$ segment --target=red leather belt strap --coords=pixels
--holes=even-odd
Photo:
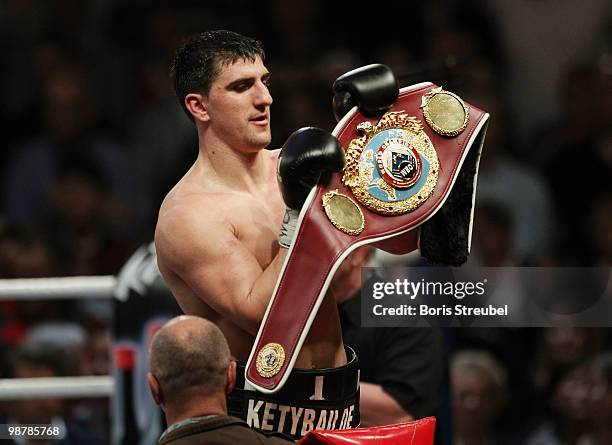
[[[322,203],[323,195],[333,189],[352,198],[352,190],[342,183],[342,174],[334,174],[326,184],[321,183],[312,191],[302,209],[296,235],[287,257],[248,361],[245,376],[246,380],[258,390],[267,393],[275,392],[285,383],[337,268],[350,252],[361,245],[371,244],[394,253],[405,253],[415,250],[418,246],[419,231],[415,229],[439,210],[448,197],[466,155],[479,133],[483,132],[489,114],[469,105],[469,117],[467,126],[458,136],[452,137],[438,135],[425,123],[420,106],[423,95],[437,86],[427,82],[403,89],[397,101],[390,111],[401,111],[422,121],[424,130],[435,148],[439,162],[439,171],[436,185],[428,199],[415,209],[405,214],[390,216],[381,215],[370,210],[355,200],[363,214],[365,222],[363,231],[357,235],[350,235],[334,227],[327,216]],[[352,110],[337,126],[334,133],[346,150],[352,140],[358,137],[357,124],[368,121],[375,125],[379,120],[367,118],[356,110]],[[263,376],[257,369],[257,361],[262,349],[270,344],[280,344],[285,353],[282,365],[275,369],[273,375]],[[275,356],[270,360],[278,362],[279,357]]]

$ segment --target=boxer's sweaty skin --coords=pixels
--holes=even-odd
[[[215,127],[211,124],[204,133],[199,126],[200,150],[197,161],[166,197],[160,209],[155,239],[159,269],[185,314],[202,316],[216,323],[226,336],[233,355],[239,360],[247,360],[287,252],[278,245],[278,236],[285,209],[276,179],[276,165],[278,154],[264,149],[266,144],[253,150],[247,144],[237,150],[228,144],[228,125]],[[218,101],[210,106],[223,111],[226,118],[241,119],[245,108],[247,117],[268,112],[271,98],[266,103],[267,85],[261,81],[267,71],[258,58],[255,63],[240,61],[226,68],[214,82],[210,94]],[[328,294],[323,301],[296,362],[298,368],[323,368],[340,366],[346,362],[335,299]],[[236,126],[243,141],[257,141],[260,123],[252,128],[240,120]],[[241,78],[254,79],[245,90],[233,90],[231,85]]]

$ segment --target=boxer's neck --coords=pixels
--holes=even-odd
[[[270,180],[270,156],[266,149],[255,151],[246,152],[233,149],[223,144],[217,144],[200,147],[198,158],[195,165],[206,176],[207,180],[213,180],[229,188],[248,191],[256,191],[269,184]]]

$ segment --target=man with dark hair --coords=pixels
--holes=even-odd
[[[165,413],[168,427],[159,440],[160,445],[171,444],[194,444],[207,443],[226,444],[248,443],[285,445],[291,443],[278,435],[264,434],[251,429],[244,421],[227,415],[226,395],[232,391],[236,380],[236,362],[231,360],[229,347],[222,333],[217,326],[207,320],[193,316],[180,316],[169,321],[156,333],[151,344],[150,357],[150,372],[146,375],[154,401],[161,406]]]
[[[271,140],[270,123],[271,96],[269,91],[270,75],[263,62],[264,52],[259,42],[229,31],[212,31],[195,36],[177,51],[172,71],[177,98],[196,126],[199,142],[199,154],[193,166],[168,194],[161,206],[155,237],[159,269],[184,313],[205,317],[217,324],[227,339],[232,355],[242,362],[247,360],[290,245],[301,205],[323,171],[340,170],[344,167],[344,152],[337,139],[322,130],[311,128],[303,130],[284,145],[282,159],[292,176],[291,181],[277,182],[277,163],[280,152],[265,150]],[[329,294],[322,303],[295,364],[296,368],[280,393],[266,395],[253,391],[244,380],[244,366],[238,367],[238,384],[229,401],[230,414],[242,417],[253,427],[288,433],[297,438],[316,428],[333,428],[356,426],[358,422],[357,362],[354,353],[344,349],[336,304]],[[288,210],[282,199],[295,204]]]
[[[197,35],[178,50],[172,70],[177,96],[196,126],[199,138],[199,155],[193,166],[165,198],[160,211],[155,240],[160,270],[185,313],[204,315],[218,323],[228,339],[233,354],[239,359],[246,359],[271,294],[287,250],[279,247],[275,240],[286,210],[277,186],[276,167],[279,152],[264,150],[270,142],[270,107],[272,100],[268,88],[271,75],[264,65],[261,44],[255,40],[227,31],[213,31]],[[325,341],[318,341],[314,352],[305,344],[302,364],[310,369],[315,365],[330,367],[346,363],[337,321],[333,329],[324,329]],[[322,142],[313,137],[311,143],[314,149]]]
[[[239,60],[254,62],[258,56],[263,63],[266,55],[260,42],[229,31],[217,31],[204,33],[192,37],[188,43],[177,50],[171,72],[175,91],[181,105],[190,119],[195,120],[181,99],[185,97],[191,92],[198,91],[205,95],[209,94],[213,82],[220,75],[221,69],[233,64]]]

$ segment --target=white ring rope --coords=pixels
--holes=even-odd
[[[139,281],[123,279],[124,283],[122,289],[118,288],[118,278],[111,275],[106,276],[83,276],[39,278],[0,279],[0,301],[7,300],[93,299],[98,298],[110,299],[118,294],[125,294],[135,285],[137,290],[142,287]],[[114,378],[110,375],[103,376],[82,376],[38,378],[18,378],[0,379],[0,400],[36,399],[47,398],[75,398],[112,397],[114,390]]]
[[[118,279],[114,276],[76,276],[72,277],[0,279],[0,300],[27,300],[112,298]],[[0,400],[34,399],[47,398],[70,398],[109,397],[113,394],[114,386],[114,380],[111,375],[104,376],[87,376],[9,379],[0,379]]]
[[[5,300],[21,300],[74,299],[112,298],[117,282],[117,277],[110,275],[108,276],[78,276],[72,277],[12,279],[0,279],[0,301]]]
[[[45,398],[77,398],[100,397],[109,397],[113,394],[114,388],[114,380],[112,376],[76,376],[72,377],[65,377],[6,379],[0,379],[0,400],[36,399]]]

